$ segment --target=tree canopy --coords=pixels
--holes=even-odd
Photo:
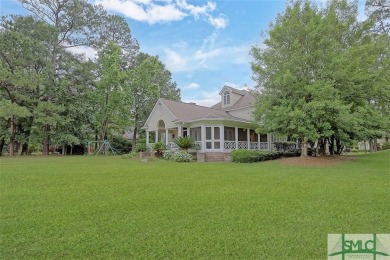
[[[136,133],[140,131],[140,124],[152,108],[151,103],[156,102],[159,96],[180,100],[180,91],[172,80],[170,73],[158,58],[139,52],[139,43],[132,37],[130,28],[123,17],[107,14],[101,6],[94,5],[85,0],[70,1],[60,0],[51,1],[21,0],[22,5],[32,13],[26,16],[12,15],[2,17],[0,24],[0,155],[6,146],[10,155],[28,153],[39,149],[44,154],[49,154],[50,149],[61,147],[63,154],[67,153],[68,148],[78,145],[85,145],[88,140],[98,140],[120,138],[126,130],[133,129]],[[76,54],[72,49],[80,46],[91,48],[96,52],[95,58],[87,59],[84,55]]]
[[[310,1],[292,1],[270,26],[267,39],[264,41],[265,47],[253,47],[251,52],[253,57],[252,67],[254,79],[258,82],[256,90],[259,95],[254,116],[259,132],[280,134],[302,141],[302,157],[307,154],[306,148],[308,142],[320,141],[323,145],[327,142],[331,145],[331,152],[340,153],[344,145],[348,144],[354,139],[367,140],[382,137],[389,128],[389,102],[390,98],[389,79],[389,49],[384,38],[374,34],[376,23],[372,18],[362,22],[358,20],[358,10],[356,1],[329,1],[325,8],[320,8]]]

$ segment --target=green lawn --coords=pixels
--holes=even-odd
[[[176,163],[158,160],[147,163],[116,157],[25,157],[0,159],[0,255],[0,259],[59,258],[97,259],[118,258],[144,258],[266,259],[325,259],[327,252],[327,234],[332,233],[390,233],[389,221],[390,217],[390,150],[376,153],[358,156],[357,160],[330,167],[310,167],[284,166],[275,161],[252,164],[214,163]]]

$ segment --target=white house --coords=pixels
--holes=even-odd
[[[193,103],[186,103],[160,98],[156,103],[143,128],[146,130],[146,139],[147,144],[160,141],[166,144],[168,149],[175,148],[173,141],[174,138],[180,136],[192,136],[195,140],[198,160],[203,161],[208,161],[229,160],[231,150],[240,149],[265,150],[266,151],[272,150],[272,138],[271,134],[257,134],[254,130],[255,128],[252,122],[251,116],[255,103],[255,98],[249,91],[236,89],[225,85],[219,94],[222,101],[211,107],[200,106]]]

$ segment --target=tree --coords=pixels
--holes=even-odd
[[[95,104],[96,118],[98,125],[100,141],[106,140],[109,132],[115,130],[119,132],[131,124],[130,115],[130,111],[132,104],[131,96],[128,89],[124,86],[125,74],[121,68],[121,58],[120,60],[121,51],[120,47],[111,41],[100,54],[102,63],[100,70],[99,78],[100,78],[95,90],[91,94]]]
[[[44,23],[35,21],[32,17],[10,16],[12,17],[4,17],[1,23],[3,29],[0,33],[0,65],[1,103],[2,117],[9,121],[10,130],[9,151],[12,157],[15,152],[15,141],[17,138],[17,123],[23,119],[31,116],[38,100],[41,86],[45,83],[47,69],[51,62],[46,58],[49,53],[42,38],[49,39],[52,35],[54,29]],[[35,28],[34,37],[31,37],[32,33],[30,29]]]
[[[252,66],[254,78],[258,83],[257,91],[259,96],[254,117],[259,123],[258,132],[270,132],[287,135],[302,140],[302,156],[306,156],[307,141],[326,140],[331,144],[331,153],[335,145],[337,154],[342,150],[342,142],[347,142],[358,135],[362,128],[356,113],[360,113],[362,107],[371,110],[376,108],[368,104],[377,102],[378,95],[383,89],[383,84],[375,90],[367,91],[376,83],[384,80],[382,65],[378,63],[384,50],[383,45],[379,45],[372,41],[372,37],[366,23],[357,23],[357,4],[346,1],[330,1],[324,10],[318,9],[314,4],[307,1],[294,1],[286,9],[284,14],[278,16],[275,23],[270,25],[269,38],[265,40],[266,49],[254,47],[252,51],[253,61]],[[372,129],[375,124],[364,124],[367,128]],[[356,51],[360,55],[352,55]]]
[[[96,28],[100,23],[100,19],[104,12],[100,7],[91,5],[85,0],[76,0],[72,1],[64,0],[52,0],[48,1],[36,0],[20,0],[23,6],[30,11],[40,20],[54,27],[56,31],[56,37],[50,43],[51,74],[50,76],[51,82],[47,85],[46,96],[43,101],[53,104],[55,95],[58,89],[58,63],[61,61],[57,58],[63,49],[77,46],[86,45],[91,45],[96,38]],[[50,124],[43,125],[43,155],[49,154],[50,132]],[[46,106],[55,108],[50,104]],[[49,113],[51,111],[44,110]]]
[[[161,61],[159,61],[158,57],[151,56],[143,53],[140,53],[137,58],[137,65],[128,71],[128,79],[127,83],[130,87],[133,99],[133,105],[131,111],[133,126],[133,141],[132,146],[136,147],[136,137],[139,130],[142,125],[146,120],[152,110],[154,105],[159,97],[175,100],[180,100],[180,89],[177,89],[176,82],[172,82],[171,74],[165,67]]]
[[[373,30],[375,34],[382,34],[386,36],[388,40],[390,47],[390,1],[388,0],[367,0],[365,6],[365,12],[374,23],[374,25]]]

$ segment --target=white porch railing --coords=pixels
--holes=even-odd
[[[268,150],[269,148],[268,143],[266,142],[261,142],[260,145],[260,150]]]
[[[250,142],[249,147],[250,150],[268,150],[269,147],[267,142]],[[237,149],[236,146],[236,141],[224,141],[224,149],[227,150],[233,150]],[[248,149],[248,142],[246,141],[239,141],[237,142],[238,146],[238,149]]]
[[[246,141],[238,141],[238,149],[248,149],[248,142]]]
[[[232,150],[236,149],[236,142],[234,141],[224,141],[224,149],[228,150]]]

